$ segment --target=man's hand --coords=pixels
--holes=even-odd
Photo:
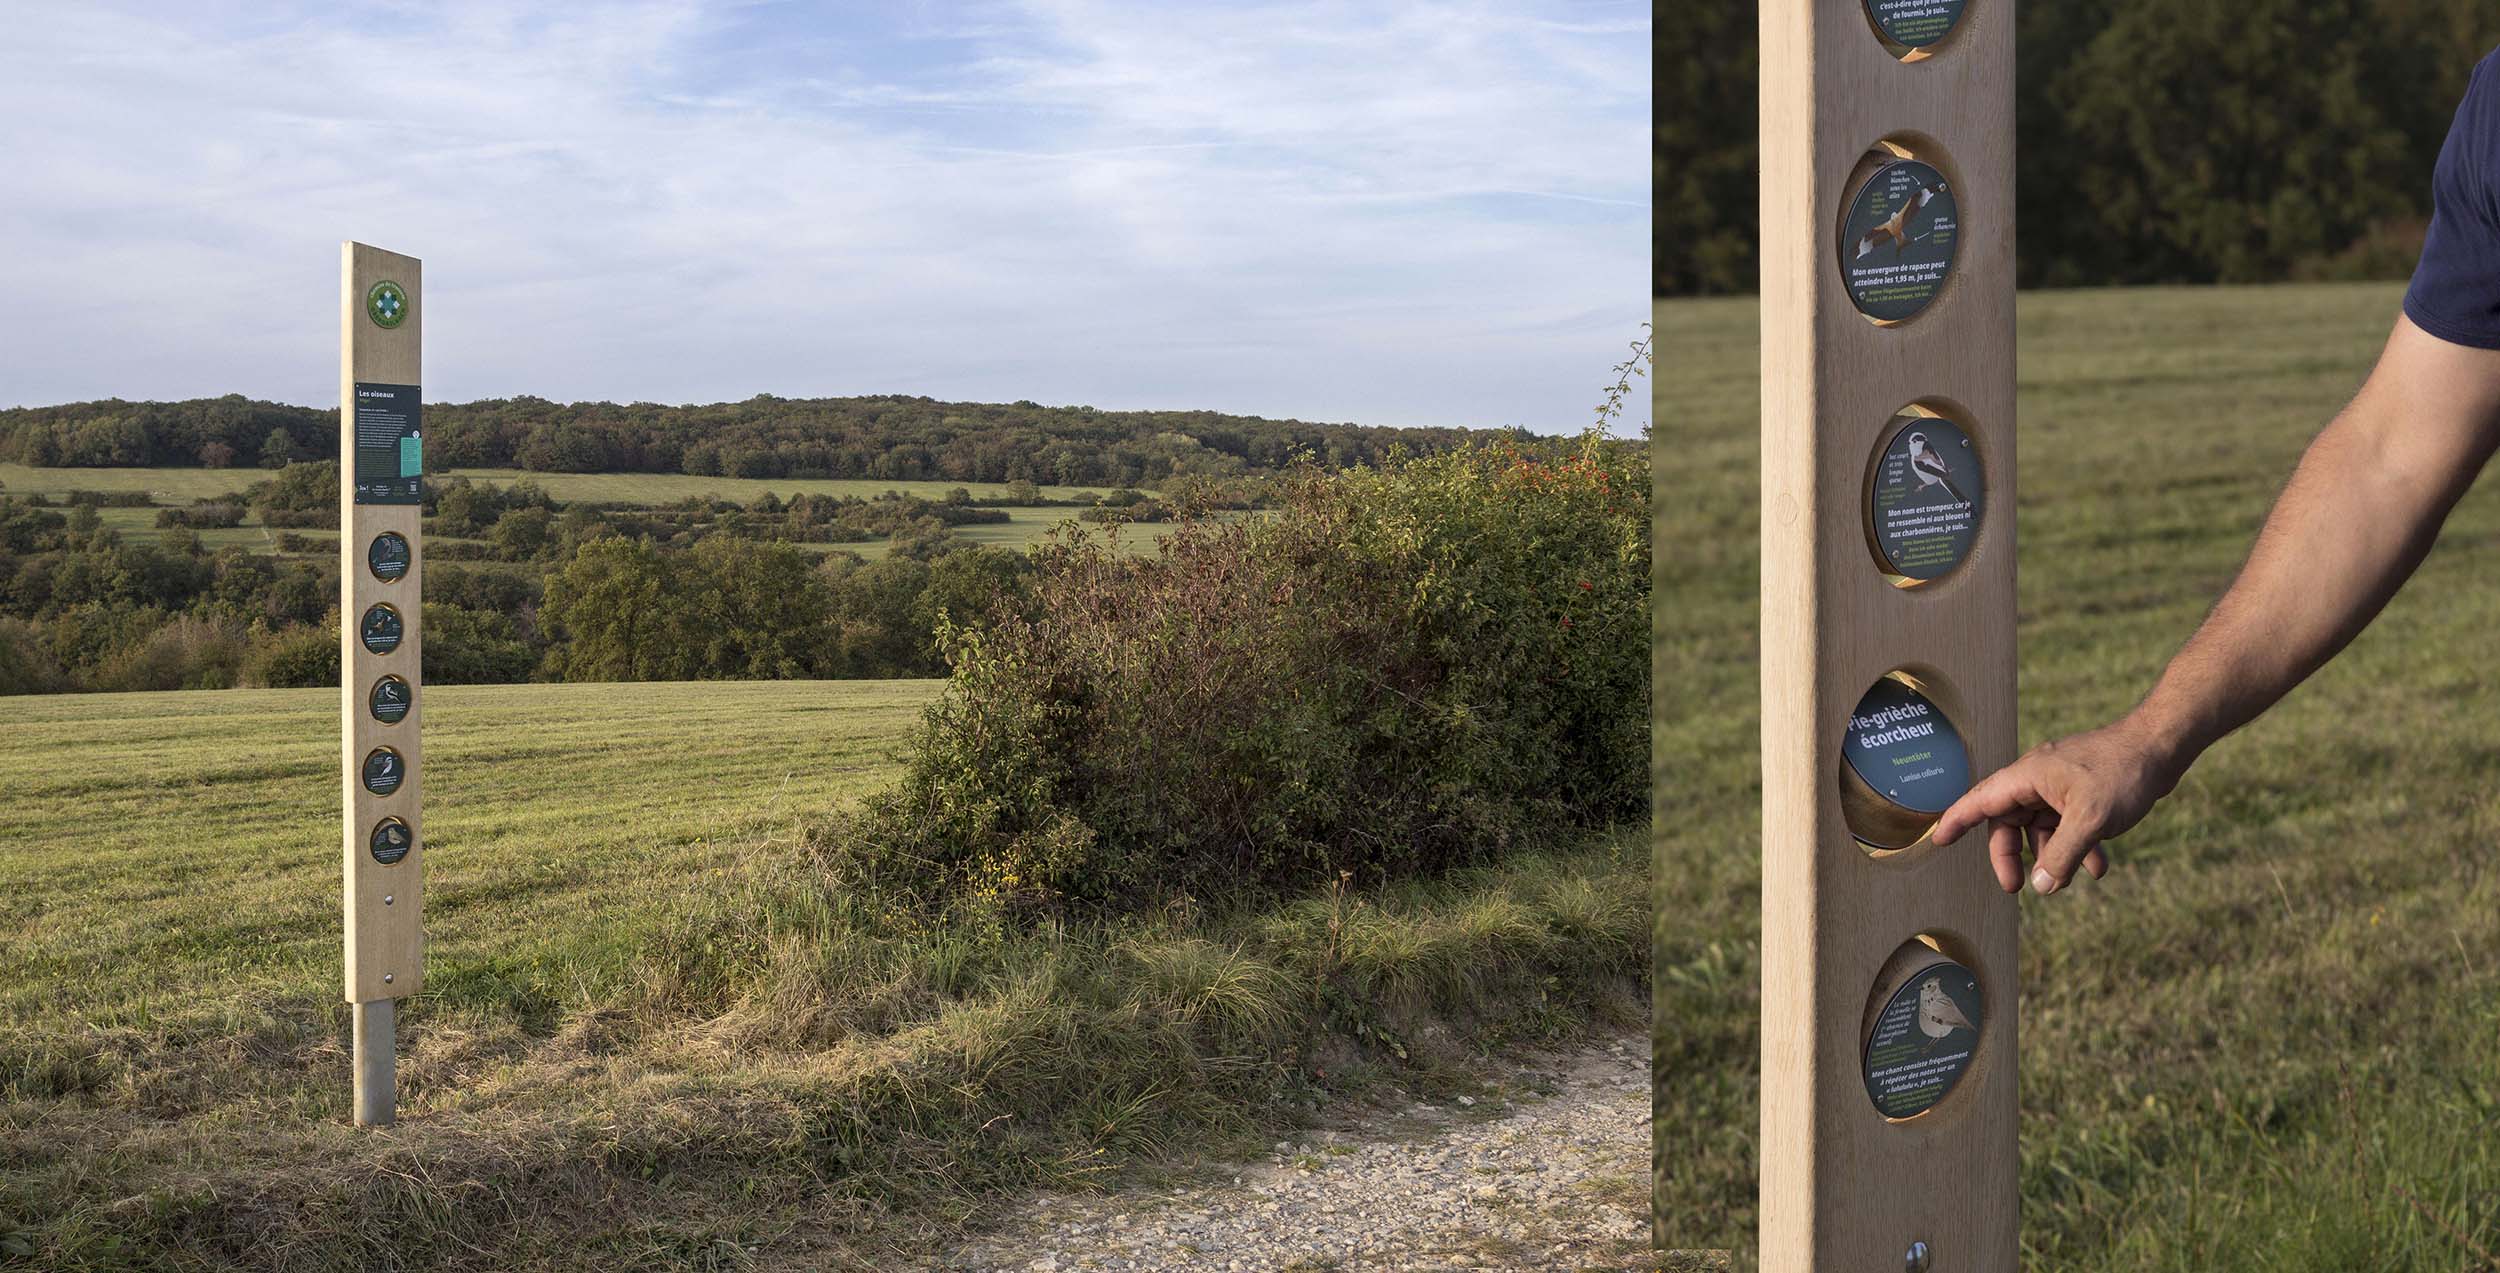
[[[2353,639],[2421,563],[2449,512],[2500,445],[2500,351],[2448,343],[2399,316],[2378,364],[2352,403],[2312,442],[2270,514],[2242,571],[2142,704],[2112,726],[2043,745],[1977,785],[1943,814],[1931,838],[1947,844],[1986,820],[1995,875],[2007,893],[2020,891],[2025,842],[2035,854],[2032,887],[2046,895],[2066,885],[2080,865],[2098,879],[2108,869],[2102,843],[2134,827],[2204,749],[2267,709]]]
[[[1930,838],[1945,845],[1984,821],[1991,823],[1989,849],[1998,883],[2008,893],[2020,892],[2023,877],[2021,859],[2027,842],[2036,859],[2030,882],[2037,893],[2050,894],[2068,884],[2079,864],[2099,880],[2109,867],[2102,841],[2118,837],[2139,822],[2176,785],[2184,769],[2147,729],[2123,720],[2108,727],[2043,744],[1975,786],[1942,815]]]

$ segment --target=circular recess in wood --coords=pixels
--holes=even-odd
[[[1972,1065],[1978,1049],[1986,1009],[1978,978],[1971,970],[1943,953],[1934,937],[1924,934],[1900,947],[1878,971],[1861,1023],[1861,1075],[1869,1100],[1886,1119],[1896,1121],[1917,1117],[1946,1098]]]
[[[1960,28],[1967,6],[1966,0],[1863,0],[1863,8],[1870,26],[1889,53],[1905,62],[1924,60]]]
[[[1864,517],[1867,542],[1880,570],[1897,586],[1912,587],[1948,575],[1968,558],[1984,517],[1985,483],[1980,456],[1967,430],[1937,408],[1916,403],[1895,414],[1887,424],[1867,475]]]
[[[1906,148],[1887,142],[1864,157],[1845,183],[1846,199],[1837,225],[1837,257],[1842,280],[1852,305],[1869,320],[1885,326],[1901,323],[1919,314],[1943,291],[1955,265],[1959,243],[1959,207],[1951,182],[1933,163],[1909,155]]]
[[[1938,816],[1969,788],[1972,778],[1968,752],[1957,729],[1914,677],[1898,670],[1878,680],[1863,695],[1849,719],[1843,740],[1840,773],[1842,813],[1853,835],[1871,851],[1898,851],[1917,843],[1934,825]]]

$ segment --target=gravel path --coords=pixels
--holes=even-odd
[[[1271,1273],[1435,1268],[1622,1271],[1651,1269],[1646,1232],[1651,1088],[1646,1037],[1630,1036],[1578,1051],[1534,1057],[1488,1078],[1480,1094],[1447,1104],[1410,1104],[1367,1117],[1352,1131],[1314,1131],[1276,1146],[1263,1160],[1220,1168],[1209,1183],[1105,1195],[1049,1195],[1030,1201],[929,1269],[1021,1273],[1187,1269]]]

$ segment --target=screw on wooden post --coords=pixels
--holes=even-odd
[[[2009,1270],[2017,1266],[2016,905],[1996,887],[1979,835],[1940,849],[1923,843],[1941,795],[2012,758],[2015,741],[2013,0],[1767,0],[1760,6],[1763,916],[1759,1235],[1765,1273],[1896,1269]]]
[[[418,992],[423,985],[421,763],[422,548],[421,262],[353,242],[342,244],[340,481],[341,539],[344,995],[353,1008],[354,1118],[358,1125],[387,1125],[395,1120],[395,1000]]]

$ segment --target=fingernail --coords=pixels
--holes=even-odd
[[[2031,877],[2032,886],[2037,894],[2046,895],[2055,892],[2058,886],[2054,878],[2044,869],[2036,868]]]

